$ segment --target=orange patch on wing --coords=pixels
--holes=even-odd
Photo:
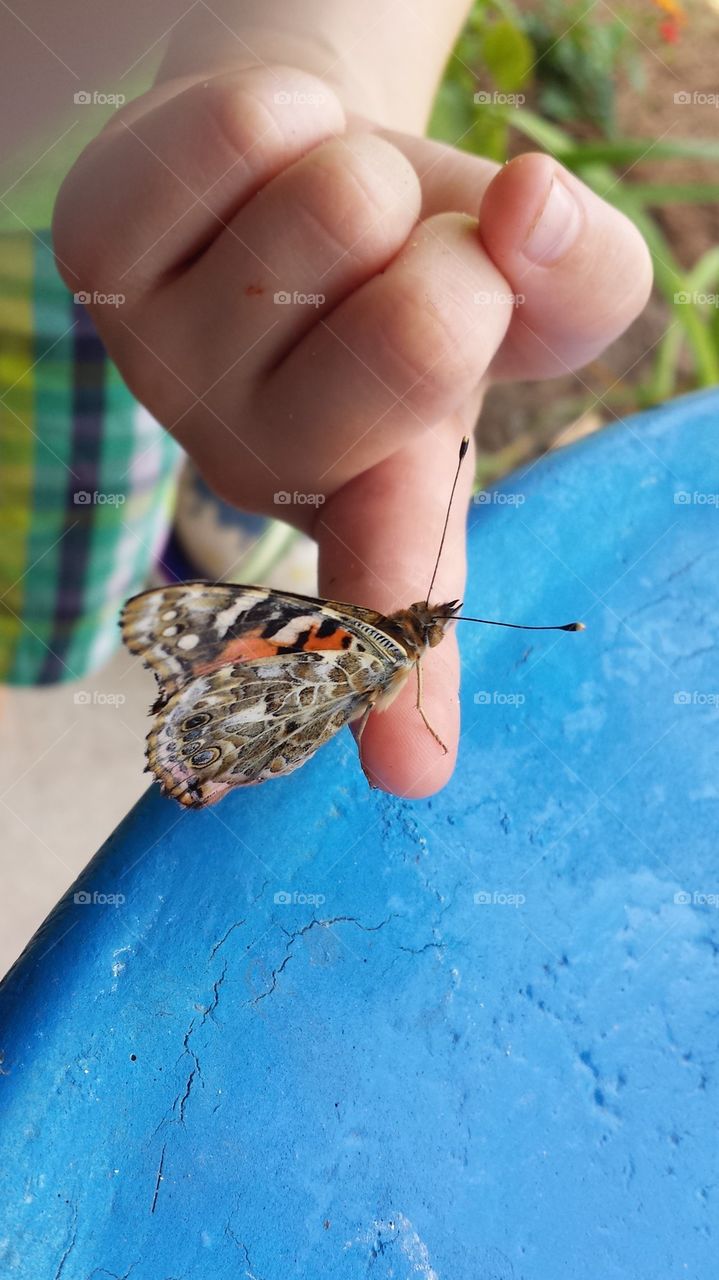
[[[251,661],[268,657],[275,657],[283,646],[274,639],[266,639],[256,630],[232,639],[217,657],[193,668],[195,675],[208,674],[226,665]],[[322,637],[318,635],[318,626],[313,624],[309,635],[302,648],[302,652],[317,651],[343,651],[346,647],[345,638],[352,640],[351,634],[343,629],[339,629],[329,636]]]
[[[244,635],[231,639],[217,657],[208,662],[198,665],[194,669],[195,674],[208,674],[226,665],[239,662],[250,661],[260,658],[277,656],[278,645],[271,640],[264,639],[259,632],[248,632]]]
[[[321,637],[317,635],[318,628],[313,626],[310,636],[303,647],[305,651],[329,651],[342,650],[346,647],[343,641],[347,636],[351,640],[352,638],[346,630],[339,629],[329,636]]]
[[[278,646],[274,641],[264,638],[257,632],[249,632],[231,640],[222,652],[221,656],[223,664],[233,662],[249,660],[276,655]]]

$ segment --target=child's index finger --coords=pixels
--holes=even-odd
[[[320,544],[320,591],[325,595],[390,614],[426,600],[436,562],[458,459],[458,434],[454,423],[448,422],[349,483],[320,510],[314,532]],[[455,638],[450,628],[438,645],[425,648],[421,657],[422,702],[419,710],[417,669],[413,666],[395,699],[385,710],[373,712],[361,734],[362,764],[373,786],[414,799],[432,794],[446,784],[453,770],[459,733],[459,656]],[[461,600],[465,575],[465,523],[467,502],[473,480],[472,448],[460,471],[429,605]]]

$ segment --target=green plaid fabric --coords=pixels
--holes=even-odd
[[[69,294],[55,267],[48,233],[23,232],[0,234],[0,513],[0,682],[24,684],[50,683],[79,677],[101,664],[118,644],[118,611],[127,596],[141,589],[167,535],[181,450],[130,394],[107,356],[85,307]]]

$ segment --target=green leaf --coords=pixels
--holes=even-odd
[[[491,108],[480,108],[472,131],[463,139],[462,147],[476,155],[503,163],[506,158],[507,152],[508,127],[503,117]]]
[[[556,125],[545,120],[541,116],[526,108],[520,110],[507,109],[505,115],[506,120],[534,143],[542,147],[550,154],[564,161],[564,157],[573,146],[572,140],[568,133]]]
[[[625,139],[614,142],[604,142],[570,143],[563,156],[564,163],[573,166],[577,164],[596,161],[619,165],[634,165],[645,159],[654,161],[661,159],[685,159],[719,160],[719,143],[708,139],[695,142],[688,139],[657,142],[651,139]]]
[[[475,113],[472,95],[464,86],[457,83],[445,81],[440,87],[434,103],[428,127],[429,137],[455,145],[461,145],[461,141],[473,127],[475,122]]]
[[[710,284],[719,283],[719,247],[715,246],[706,252],[694,265],[687,277],[691,288],[701,291],[707,288]]]
[[[503,92],[512,92],[522,87],[526,82],[531,72],[535,57],[533,46],[520,27],[507,20],[495,22],[489,29],[484,39],[482,52],[484,62],[499,90]]]
[[[649,207],[687,203],[701,203],[714,204],[719,203],[719,184],[701,183],[635,183],[628,181],[632,196],[642,204]]]

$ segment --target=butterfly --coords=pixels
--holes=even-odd
[[[388,615],[356,605],[252,586],[196,581],[149,590],[128,600],[121,615],[122,638],[131,653],[141,656],[157,678],[160,693],[150,712],[156,717],[147,739],[147,765],[166,793],[188,808],[216,803],[231,789],[283,776],[298,768],[345,725],[356,721],[358,742],[371,711],[388,707],[414,669],[418,680],[417,708],[428,730],[439,740],[422,709],[421,659],[426,650],[440,643],[451,623],[460,617],[461,603],[457,601],[429,605],[461,463],[469,444],[464,438],[428,599]],[[572,623],[558,629],[580,630],[582,623]]]
[[[372,709],[382,709],[391,703],[427,648],[439,643],[460,602],[429,607],[424,601],[389,616],[352,605],[251,586],[191,582],[144,592],[126,603],[121,622],[124,641],[131,652],[142,656],[157,678],[161,692],[152,709],[156,719],[147,739],[148,765],[166,792],[187,806],[198,807],[218,801],[232,787],[257,783],[292,772],[346,724],[359,720],[358,737]]]

